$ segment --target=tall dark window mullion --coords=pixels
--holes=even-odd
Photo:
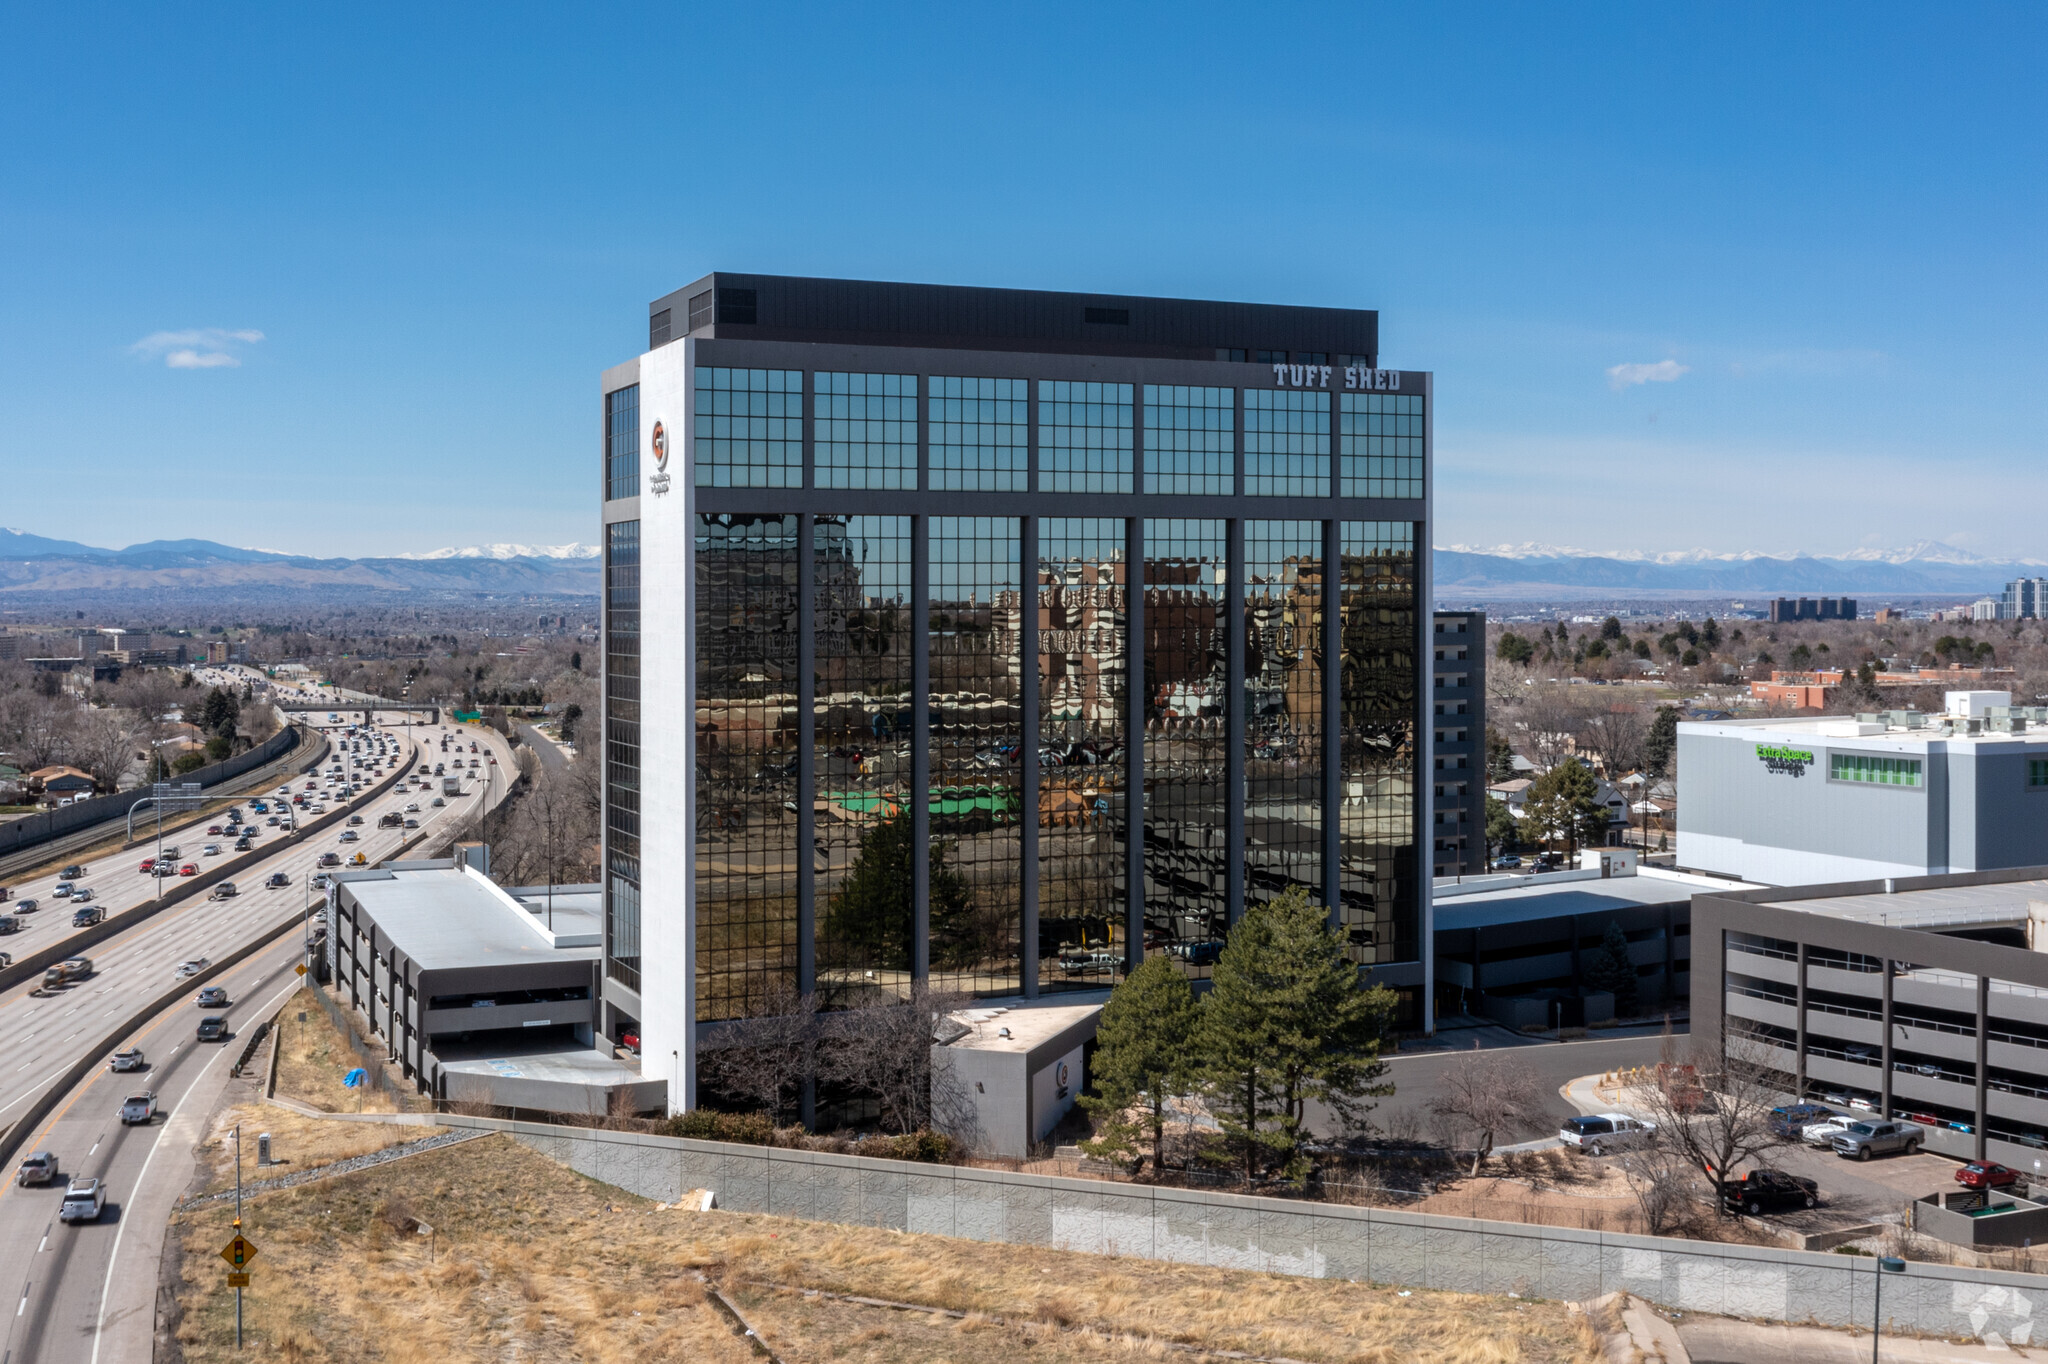
[[[930,968],[933,987],[952,993],[1007,994],[1020,990],[1022,792],[1019,786],[1022,660],[1019,651],[1020,619],[1024,606],[1019,577],[1020,522],[1010,517],[933,517],[929,523],[930,829],[938,854],[932,874]]]
[[[1144,906],[1147,953],[1170,952],[1192,976],[1208,977],[1228,928],[1227,841],[1229,829],[1227,748],[1229,595],[1227,524],[1221,520],[1147,519],[1144,529],[1143,618],[1144,752]]]
[[[913,904],[910,733],[914,654],[911,635],[912,521],[908,516],[817,517],[814,521],[814,825],[816,994],[824,1008],[842,1008],[879,996],[906,997],[911,986]]]
[[[1244,683],[1246,800],[1245,827],[1246,909],[1299,886],[1318,904],[1324,899],[1323,862],[1322,737],[1323,711],[1321,619],[1323,559],[1321,522],[1304,520],[1252,520],[1245,528],[1245,581],[1242,591],[1243,626],[1247,642]]]
[[[1099,988],[1112,982],[1123,962],[1126,931],[1123,867],[1127,820],[1124,748],[1128,650],[1124,524],[1122,518],[1043,518],[1038,525],[1037,606],[1039,621],[1039,779],[1036,804],[1038,831],[1040,989]]]
[[[1344,522],[1341,527],[1342,550],[1339,603],[1342,657],[1340,696],[1342,772],[1340,822],[1342,917],[1354,959],[1365,965],[1414,960],[1421,956],[1415,904],[1424,872],[1416,843],[1416,802],[1429,774],[1416,771],[1417,588],[1414,527],[1410,522]]]
[[[607,864],[605,870],[608,976],[637,991],[640,987],[640,657],[639,522],[617,522],[606,526],[605,561],[605,644],[604,685],[606,709],[604,743]]]
[[[741,1018],[786,1007],[797,979],[796,799],[798,782],[795,742],[798,517],[791,515],[700,514],[694,518],[696,641],[697,826],[694,831],[699,1021]]]

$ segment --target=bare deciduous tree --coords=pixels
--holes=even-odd
[[[1454,1059],[1444,1073],[1441,1092],[1429,1099],[1429,1111],[1448,1129],[1459,1135],[1471,1133],[1474,1152],[1469,1174],[1476,1176],[1502,1133],[1541,1119],[1543,1098],[1527,1067],[1518,1063],[1511,1050],[1483,1050],[1477,1046]]]
[[[73,729],[71,749],[74,764],[91,775],[100,788],[108,792],[118,791],[121,780],[134,762],[135,742],[128,719],[122,712],[109,708],[92,708],[79,718]]]
[[[1658,1128],[1658,1140],[1675,1156],[1705,1177],[1712,1187],[1733,1176],[1735,1169],[1789,1143],[1774,1128],[1770,1112],[1783,1102],[1782,1075],[1771,1062],[1768,1048],[1751,1038],[1731,1035],[1718,1055],[1709,1039],[1693,1038],[1687,1064],[1675,1064],[1669,1059],[1659,1067],[1659,1077],[1638,1090],[1639,1100]],[[1674,1049],[1667,1038],[1666,1053]]]
[[[1693,1188],[1697,1172],[1666,1145],[1661,1135],[1649,1145],[1626,1153],[1619,1161],[1650,1235],[1661,1235],[1692,1223],[1698,1207]]]
[[[1511,741],[1517,750],[1540,770],[1546,771],[1575,749],[1586,720],[1586,707],[1568,688],[1547,687],[1534,690],[1515,711]]]
[[[884,1125],[904,1134],[930,1127],[933,1108],[931,1051],[936,1027],[946,1014],[966,1003],[966,997],[937,991],[924,984],[913,986],[907,1001],[881,995],[846,1011],[827,1016],[823,1030],[827,1042],[820,1051],[820,1078],[839,1083],[878,1102]]]
[[[720,1094],[767,1112],[778,1127],[785,1125],[801,1101],[802,1082],[816,1063],[820,1023],[816,996],[799,992],[791,982],[779,980],[768,986],[761,1014],[733,1027],[725,1039],[699,1053],[700,1082]]]
[[[1600,755],[1610,781],[1643,766],[1649,730],[1649,718],[1641,708],[1625,703],[1618,703],[1594,711],[1585,718],[1581,741]]]

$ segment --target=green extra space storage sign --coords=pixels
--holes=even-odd
[[[1802,777],[1808,766],[1815,762],[1815,756],[1811,751],[1780,746],[1757,744],[1756,755],[1771,773]]]

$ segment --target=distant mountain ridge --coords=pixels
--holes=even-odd
[[[2013,577],[2040,575],[2043,560],[1992,560],[1933,540],[1900,549],[1866,549],[1839,556],[1692,551],[1603,553],[1533,543],[1487,547],[1439,546],[1432,551],[1433,585],[1437,597],[1495,597],[1510,598],[1563,597],[1593,593],[1607,597],[1813,595],[1958,597],[1996,593]]]

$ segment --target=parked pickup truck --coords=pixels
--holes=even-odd
[[[1764,1212],[1790,1208],[1814,1208],[1817,1203],[1817,1185],[1815,1181],[1769,1169],[1751,1171],[1740,1179],[1724,1182],[1722,1188],[1724,1202],[1730,1209],[1756,1216]]]
[[[1914,1154],[1924,1140],[1924,1131],[1915,1124],[1872,1119],[1852,1122],[1831,1141],[1834,1151],[1840,1157],[1868,1160],[1876,1155],[1897,1153]]]

